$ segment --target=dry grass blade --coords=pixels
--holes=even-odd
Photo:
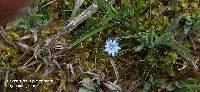
[[[53,0],[49,2],[41,7],[40,9],[45,7],[55,2],[56,1],[58,0]]]
[[[97,10],[97,5],[96,4],[92,4],[92,5],[88,7],[88,8],[75,18],[66,26],[65,27],[64,26],[65,30],[69,30],[69,29],[73,30],[75,28],[80,24],[86,19],[96,12]]]
[[[36,72],[42,67],[43,63],[40,63],[40,64],[34,72]]]
[[[72,9],[71,19],[70,17],[71,20],[75,18],[73,17],[75,17],[77,12],[82,4],[83,4],[84,0],[76,0],[76,1],[73,11]]]
[[[39,63],[38,59],[37,61],[34,61],[24,67],[28,67],[35,64]]]
[[[33,32],[33,34],[26,35],[20,38],[19,40],[25,40],[30,38],[34,38],[34,42],[36,43],[37,39],[37,32]],[[36,46],[29,47],[28,45],[27,45],[23,43],[18,42],[15,44],[17,44],[23,48],[29,51],[30,50],[35,51],[35,48],[32,48]]]
[[[19,59],[19,60],[23,60],[22,59],[28,52],[33,50],[34,51],[34,55],[37,60],[36,54],[37,55],[36,53],[38,49],[39,45],[40,44],[36,44],[34,45],[30,48],[25,51],[21,56]],[[35,49],[33,48],[36,47]]]
[[[71,64],[62,63],[65,65],[66,65],[68,72],[68,77],[69,75],[69,70],[71,72],[73,76],[75,75],[73,65]]]
[[[13,44],[15,43],[11,41],[8,37],[7,32],[2,28],[4,27],[0,26],[0,33],[4,40],[15,47],[16,48],[17,48],[15,44]]]
[[[34,74],[38,72],[38,70],[42,67],[43,63],[40,63],[37,68],[30,76],[30,77],[33,76],[34,76]]]
[[[6,92],[7,84],[9,77],[8,79],[9,75],[9,65],[8,65],[5,78],[4,81],[4,92]]]
[[[34,59],[34,54],[31,58],[30,57],[28,61],[26,61],[26,63],[21,67],[26,68],[25,66],[30,62],[32,62],[30,61]]]
[[[33,32],[33,35],[34,43],[36,43],[38,39],[37,35],[37,31]]]
[[[5,67],[0,67],[0,72],[6,72],[7,70],[8,68],[9,70],[9,71],[13,72],[17,69],[13,68]]]
[[[31,48],[27,45],[23,43],[17,42],[18,45],[25,49],[29,49]]]
[[[32,37],[31,34],[27,34],[29,35],[26,35],[20,38],[19,40],[24,40],[28,39]]]

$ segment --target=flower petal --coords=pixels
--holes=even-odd
[[[106,45],[110,44],[109,40],[106,40]]]
[[[116,44],[116,40],[114,40],[113,39],[112,44]]]
[[[110,48],[110,44],[106,44],[105,46],[106,48]]]
[[[115,56],[115,52],[111,52],[112,56],[114,57]]]
[[[112,51],[111,52],[109,49],[108,54],[111,55]]]
[[[104,52],[105,51],[108,52],[109,50],[109,48],[105,48]]]
[[[122,49],[118,46],[116,46],[115,49],[119,50]]]

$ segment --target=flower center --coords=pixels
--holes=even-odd
[[[110,47],[110,49],[113,49],[115,46],[111,44]]]

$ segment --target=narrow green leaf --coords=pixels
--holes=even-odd
[[[166,32],[173,32],[178,25],[180,20],[181,20],[182,16],[181,15],[177,17],[171,22],[170,27],[169,25],[165,31]]]
[[[99,27],[96,29],[92,29],[95,31],[92,31],[82,36],[71,45],[74,46],[75,46],[85,40],[93,35],[94,35],[100,32],[109,27],[113,25],[114,24],[108,24],[108,21],[112,18],[108,17],[104,19],[102,20],[104,21],[100,22],[101,23],[97,25],[103,25]],[[94,26],[94,28],[95,28],[95,27]]]
[[[108,16],[112,16],[112,18],[116,20],[120,20],[121,19],[120,16],[119,16],[117,11],[113,8],[111,4],[110,4],[104,0],[95,0],[95,2],[100,8],[102,10],[108,13]]]
[[[140,0],[136,0],[136,32],[139,33],[140,31],[140,11],[141,7],[140,4]]]

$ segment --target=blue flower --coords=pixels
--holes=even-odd
[[[114,58],[115,55],[115,53],[116,55],[121,48],[118,46],[120,44],[115,40],[107,39],[109,40],[106,40],[105,50],[104,51],[108,52],[108,54],[113,56]]]

